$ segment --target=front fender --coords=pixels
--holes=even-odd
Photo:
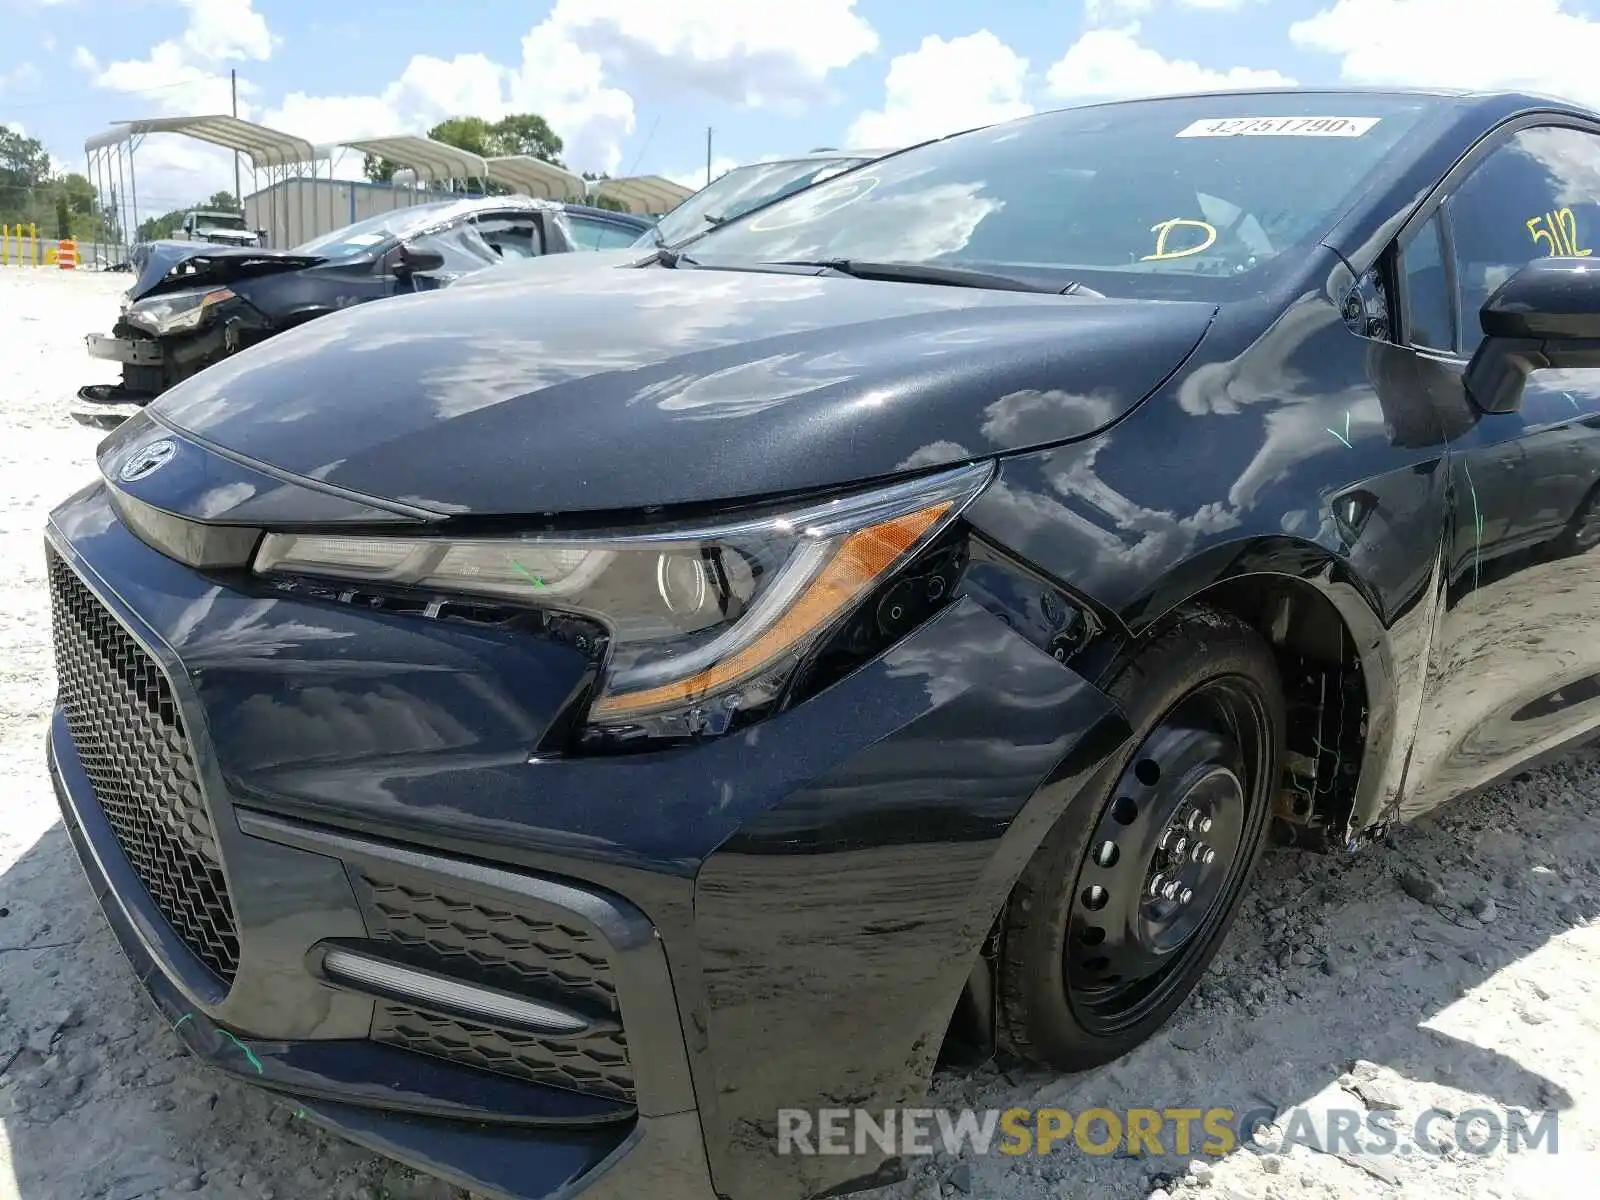
[[[1006,460],[991,487],[965,514],[981,534],[1011,548],[1100,613],[1110,628],[1135,639],[1172,611],[1228,584],[1249,591],[1257,581],[1292,579],[1313,590],[1337,612],[1360,661],[1367,691],[1368,721],[1362,770],[1349,818],[1349,830],[1360,830],[1378,821],[1399,795],[1409,749],[1416,731],[1439,594],[1439,561],[1445,522],[1447,481],[1439,457],[1343,485],[1314,478],[1276,505],[1226,509],[1228,482],[1192,466],[1176,478],[1144,467],[1138,487],[1113,484],[1096,469],[1108,459],[1102,438],[1058,450]],[[1162,492],[1162,479],[1181,483]]]

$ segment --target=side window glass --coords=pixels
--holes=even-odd
[[[581,249],[598,250],[631,247],[640,236],[637,230],[608,222],[586,218],[568,213],[567,220],[573,241]]]
[[[1478,314],[1484,301],[1498,286],[1532,260],[1543,255],[1588,257],[1600,234],[1600,136],[1569,128],[1541,127],[1520,131],[1475,169],[1448,202],[1455,259],[1462,353],[1470,355],[1483,338]]]
[[[539,231],[532,217],[485,217],[476,220],[479,235],[504,259],[515,259],[537,257],[543,253],[543,246]]]
[[[1447,351],[1455,348],[1454,311],[1443,254],[1441,222],[1437,212],[1416,234],[1402,252],[1400,259],[1404,300],[1404,339],[1409,345]]]

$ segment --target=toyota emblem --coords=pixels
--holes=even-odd
[[[119,471],[120,481],[131,483],[146,478],[158,470],[173,458],[177,451],[177,443],[172,438],[162,438],[143,445],[127,459]]]

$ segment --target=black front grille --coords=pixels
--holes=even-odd
[[[197,768],[169,682],[163,671],[52,549],[48,561],[59,697],[82,766],[117,841],[157,907],[189,949],[223,980],[231,983],[238,963],[238,942],[232,906],[221,868],[214,827],[201,793]]]
[[[369,867],[357,874],[358,890],[371,936],[404,947],[406,960],[463,979],[560,1002],[619,1023],[620,1009],[606,947],[585,930],[466,893],[452,884],[448,893],[419,882],[377,876]],[[538,1037],[495,1029],[398,1004],[383,1004],[374,1016],[373,1039],[468,1066],[547,1085],[628,1102],[634,1100],[634,1086],[625,1037],[620,1029],[573,1037]]]

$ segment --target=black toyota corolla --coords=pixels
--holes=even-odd
[[[775,1154],[778,1110],[917,1105],[943,1048],[976,1048],[1072,1071],[1108,1061],[1154,1034],[1206,970],[1269,832],[1336,850],[1588,735],[1600,724],[1600,276],[1587,256],[1599,231],[1600,122],[1576,108],[1524,96],[1278,91],[1088,106],[971,132],[903,152],[730,222],[686,246],[609,267],[573,262],[328,315],[186,379],[101,445],[101,479],[55,509],[47,533],[60,694],[48,748],[66,826],[126,954],[188,1048],[356,1139],[487,1194],[759,1200],[806,1196],[890,1177],[883,1155]]]

